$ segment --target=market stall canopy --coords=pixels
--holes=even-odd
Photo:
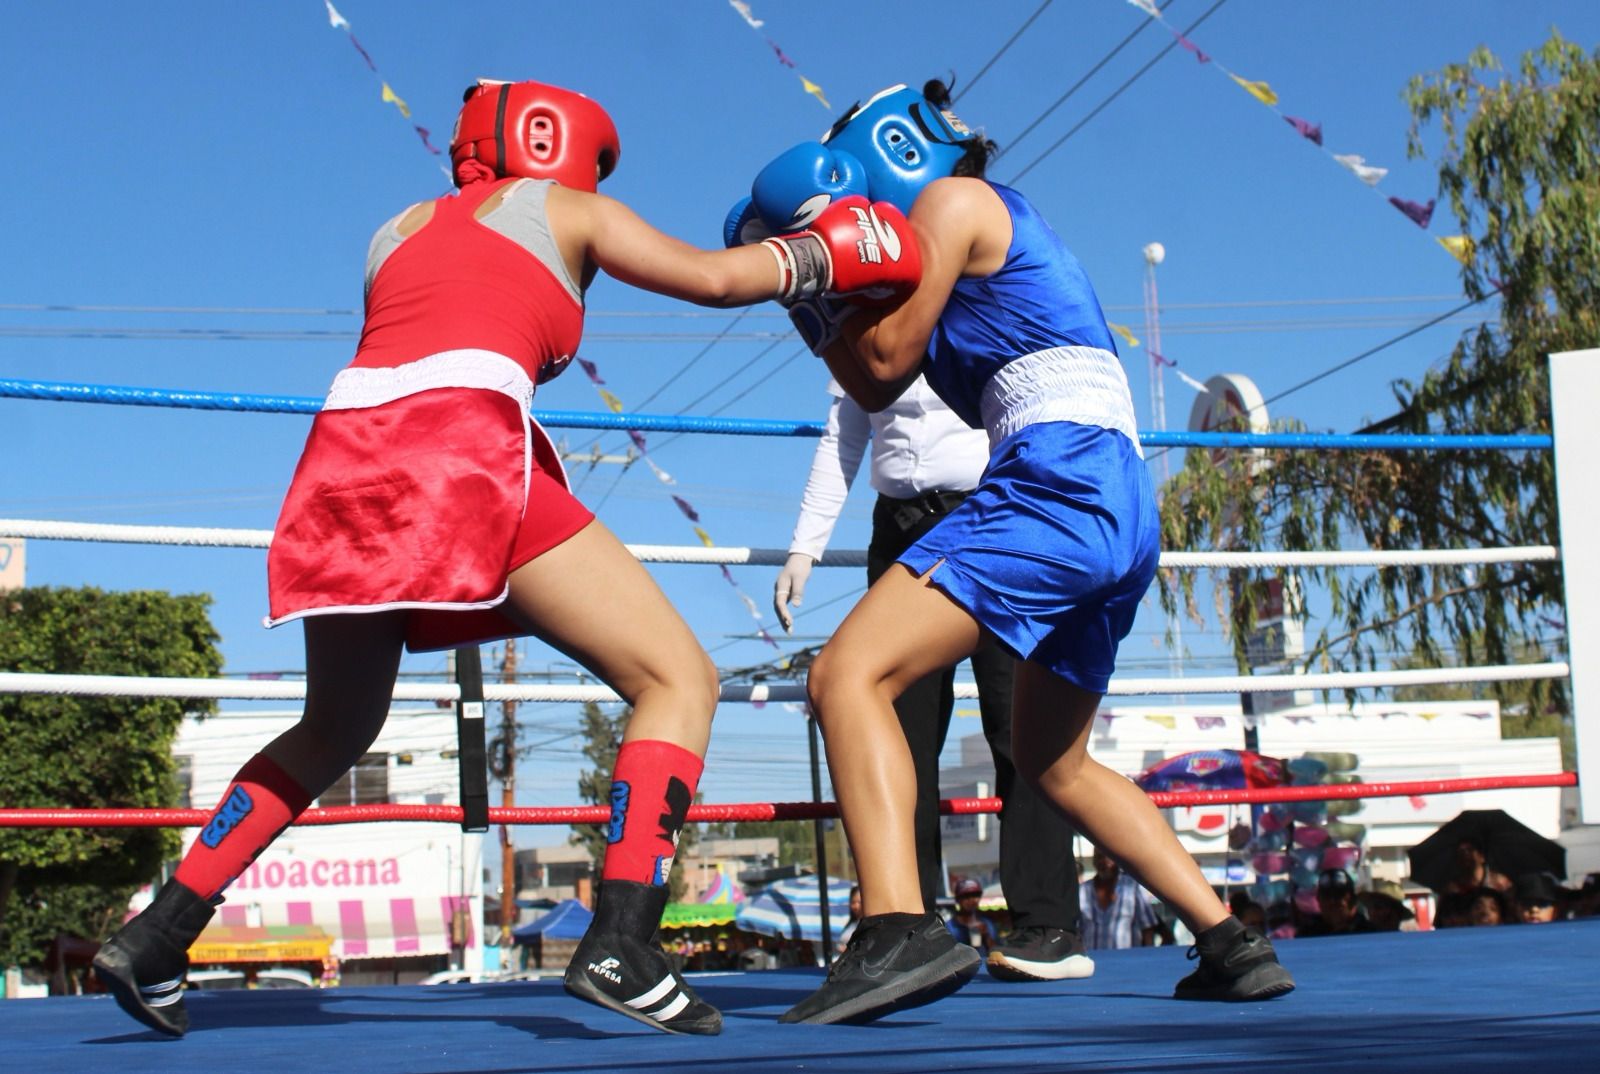
[[[716,927],[725,926],[734,922],[738,908],[734,903],[728,902],[701,903],[667,903],[661,922],[661,928]]]
[[[545,915],[512,931],[513,940],[518,943],[531,943],[537,938],[542,937],[554,940],[574,940],[582,938],[592,919],[592,912],[576,899],[564,899]]]

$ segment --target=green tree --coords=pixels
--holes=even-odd
[[[596,703],[585,702],[580,711],[581,732],[584,738],[583,753],[594,767],[580,771],[578,779],[578,792],[584,801],[594,804],[609,805],[612,773],[632,709],[626,707],[609,714]],[[600,875],[607,846],[605,825],[572,825],[569,844],[585,847],[591,856],[595,877]],[[681,833],[677,852],[668,880],[670,899],[680,899],[687,887],[683,878],[683,860],[691,854],[698,841],[698,825],[686,824]]]
[[[1600,50],[1591,56],[1556,33],[1508,75],[1494,55],[1480,47],[1464,62],[1413,79],[1405,94],[1411,113],[1410,156],[1428,156],[1435,123],[1441,194],[1473,247],[1461,276],[1470,299],[1498,298],[1498,316],[1463,334],[1447,360],[1417,381],[1392,384],[1399,411],[1361,431],[1423,433],[1549,433],[1548,353],[1594,346],[1600,335]],[[1163,547],[1304,550],[1354,544],[1380,549],[1557,544],[1553,460],[1550,452],[1459,451],[1441,452],[1284,451],[1255,462],[1242,452],[1217,465],[1205,452],[1191,451],[1162,501]],[[1548,659],[1563,645],[1562,592],[1558,565],[1522,564],[1388,569],[1358,575],[1334,570],[1300,571],[1298,592],[1326,592],[1328,621],[1304,658],[1309,669],[1376,667],[1393,659],[1428,666]],[[1274,571],[1236,571],[1217,589],[1241,671],[1254,607]],[[1494,688],[1496,698],[1535,714],[1568,712],[1565,683],[1558,680]],[[1164,609],[1199,615],[1192,575],[1162,574],[1158,591]]]
[[[214,711],[214,703],[173,699],[2,694],[0,706],[0,802],[38,807],[172,807],[178,798],[171,746],[184,713]],[[10,671],[209,678],[219,674],[222,662],[208,615],[210,597],[146,591],[110,593],[95,589],[28,588],[0,594],[0,667]],[[177,853],[178,833],[167,829],[43,829],[0,829],[0,964],[37,963],[57,933],[99,938],[120,921],[132,891],[155,877],[162,862]]]

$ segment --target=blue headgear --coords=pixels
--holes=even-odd
[[[863,104],[853,105],[821,140],[831,148],[848,152],[864,164],[871,198],[890,202],[907,214],[920,191],[935,179],[949,176],[958,161],[966,154],[966,143],[976,137],[953,113],[941,110],[920,93],[900,84],[880,92]]]

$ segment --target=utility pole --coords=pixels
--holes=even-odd
[[[500,941],[503,960],[512,943],[512,932],[516,919],[516,892],[515,849],[508,824],[502,824],[500,831],[502,858]],[[502,807],[515,807],[516,728],[518,701],[507,699],[502,704],[501,778],[502,782]],[[517,682],[517,659],[516,638],[506,640],[501,681],[508,684]]]
[[[1160,242],[1146,244],[1142,251],[1145,262],[1144,286],[1143,290],[1145,339],[1149,363],[1149,382],[1152,426],[1155,430],[1164,432],[1167,428],[1163,368],[1167,361],[1162,353],[1159,300],[1155,268],[1165,260],[1165,248]],[[1169,657],[1169,669],[1175,678],[1183,675],[1181,618],[1176,612],[1168,615],[1168,630],[1173,648]],[[1169,452],[1161,452],[1158,457],[1159,473],[1155,475],[1159,498],[1165,495],[1166,485],[1170,479]]]
[[[1159,302],[1156,279],[1156,267],[1164,260],[1165,250],[1163,244],[1154,242],[1146,245],[1142,251],[1146,266],[1143,289],[1145,342],[1149,361],[1149,385],[1152,425],[1156,431],[1166,431],[1166,410],[1165,406],[1162,345],[1160,331]],[[1170,475],[1166,453],[1160,456],[1159,484],[1164,485]]]

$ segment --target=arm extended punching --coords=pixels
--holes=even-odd
[[[576,224],[587,259],[621,282],[706,306],[725,307],[751,304],[776,297],[780,288],[779,267],[772,254],[758,245],[713,251],[704,250],[660,232],[619,201],[597,194],[562,191],[563,215],[553,223],[560,241],[562,226],[569,220]]]

